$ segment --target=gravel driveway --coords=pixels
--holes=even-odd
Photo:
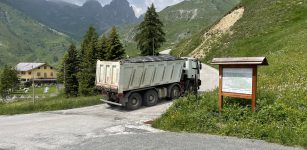
[[[144,123],[160,116],[173,103],[165,101],[162,101],[156,106],[148,108],[145,107],[135,111],[126,111],[119,108],[110,108],[105,104],[89,107],[76,109],[48,112],[10,116],[0,116],[0,149],[90,149],[226,149],[295,149],[261,141],[258,141],[228,137],[215,136],[202,134],[171,133],[155,129]],[[201,73],[202,84],[201,91],[205,91],[212,90],[217,87],[218,75],[216,70],[204,64]]]

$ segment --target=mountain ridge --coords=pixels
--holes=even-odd
[[[75,41],[68,36],[32,19],[21,12],[4,3],[0,2],[0,63],[0,67],[6,64],[10,65],[14,65],[21,61],[35,61],[46,62],[50,64],[56,64],[62,57],[69,43],[73,42]]]
[[[94,0],[87,1],[81,6],[76,5],[65,2],[56,1],[56,2],[44,0],[4,0],[5,3],[23,12],[34,19],[39,21],[48,26],[78,39],[81,39],[83,35],[87,30],[88,26],[93,25],[100,34],[109,28],[114,25],[118,25],[135,22],[137,19],[132,8],[127,0],[122,0],[120,1],[114,0],[109,4],[102,6],[98,1]]]

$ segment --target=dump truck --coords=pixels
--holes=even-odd
[[[199,76],[201,64],[197,59],[191,58],[179,58],[168,55],[162,55],[158,56],[141,56],[133,58],[124,59],[119,61],[97,61],[96,74],[96,88],[101,90],[103,97],[102,101],[112,106],[121,106],[125,107],[129,110],[133,110],[137,109],[143,105],[146,106],[152,106],[156,105],[159,99],[168,99],[170,100],[175,99],[189,92],[197,92],[201,83]]]

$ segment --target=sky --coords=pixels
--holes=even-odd
[[[159,11],[160,11],[166,7],[172,5],[176,4],[183,1],[184,0],[128,0],[130,4],[133,8],[136,15],[138,17],[142,14],[146,12],[148,6],[150,6],[153,2],[156,8],[158,12]],[[73,3],[81,6],[86,0],[62,0],[71,3]],[[103,5],[108,4],[112,1],[110,0],[96,0],[98,1]],[[49,0],[51,1],[53,0]]]

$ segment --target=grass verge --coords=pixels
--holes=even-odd
[[[234,136],[244,138],[258,139],[281,144],[293,146],[302,146],[307,149],[307,131],[306,110],[303,105],[300,110],[290,106],[281,101],[272,102],[272,100],[276,98],[274,94],[264,91],[258,93],[258,100],[257,113],[252,113],[249,106],[250,101],[227,98],[225,100],[225,105],[222,113],[218,113],[218,107],[217,103],[218,97],[218,91],[206,93],[197,99],[193,96],[184,97],[176,101],[164,115],[153,122],[153,127],[175,132],[206,133],[227,136]]]
[[[78,108],[88,106],[96,105],[101,103],[100,99],[99,101],[99,96],[83,97],[69,98],[65,98],[65,96],[61,95],[59,96],[45,99],[41,100],[37,100],[34,104],[31,100],[27,100],[10,103],[0,103],[0,115],[6,115],[23,114],[30,113],[47,111],[62,110],[67,109]]]

